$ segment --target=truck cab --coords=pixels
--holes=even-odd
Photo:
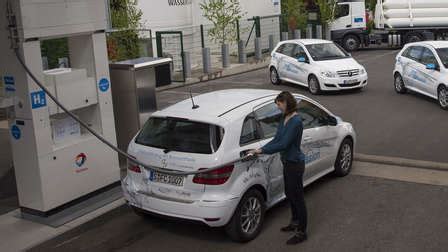
[[[362,43],[365,43],[364,39],[367,35],[367,18],[364,0],[341,0],[336,3],[335,8],[335,17],[334,21],[330,24],[331,36],[332,40],[338,43],[344,47],[348,51],[354,51],[358,49]]]

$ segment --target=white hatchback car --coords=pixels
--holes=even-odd
[[[367,85],[368,81],[368,77],[365,68],[361,65],[339,46],[331,41],[314,39],[301,39],[297,40],[282,41],[278,44],[271,54],[271,62],[269,66],[270,74],[270,79],[273,85],[277,85],[284,81],[308,87],[310,92],[315,95],[321,93],[321,91],[328,91],[352,89],[361,89]]]
[[[189,172],[209,168],[220,167],[214,171],[197,175],[177,176],[145,169],[132,163],[128,163],[128,173],[121,183],[127,203],[138,213],[149,213],[201,222],[213,227],[224,226],[231,238],[237,241],[247,241],[256,237],[260,231],[266,210],[285,198],[282,167],[279,154],[269,155],[260,155],[254,159],[242,158],[248,150],[261,147],[273,138],[282,114],[273,101],[280,91],[252,89],[230,89],[204,94],[194,97],[194,102],[200,107],[192,108],[191,100],[185,100],[153,114],[129,145],[128,153],[152,167],[174,171]],[[339,176],[345,176],[350,172],[356,140],[356,134],[351,124],[343,121],[314,101],[301,95],[295,95],[298,101],[298,112],[303,120],[304,132],[301,147],[306,156],[306,168],[304,174],[304,186],[331,172]]]
[[[397,56],[394,72],[394,84],[396,92],[403,94],[408,90],[414,91],[438,100],[440,105],[444,109],[448,109],[448,41],[425,41],[423,42],[419,42],[407,44]]]

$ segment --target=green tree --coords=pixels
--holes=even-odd
[[[142,11],[137,6],[137,0],[110,0],[110,10],[112,27],[114,31],[109,34],[107,42],[108,46],[109,60],[114,61],[136,58],[140,56],[139,31],[143,25],[141,25]]]
[[[210,36],[212,40],[221,44],[236,42],[238,36],[237,35],[236,23],[242,18],[245,13],[243,13],[240,5],[239,0],[204,0],[204,2],[200,4],[200,8],[203,12],[203,16],[213,24],[213,28],[208,31],[208,35]]]
[[[335,20],[335,10],[337,2],[337,0],[316,0],[316,4],[318,5],[320,12],[320,19],[322,24],[328,26],[328,24]]]
[[[307,13],[304,0],[282,0],[281,2],[281,6],[283,18],[284,25],[287,25],[289,31],[292,31],[296,29],[303,29],[306,27],[307,21]]]

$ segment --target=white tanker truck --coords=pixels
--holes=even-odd
[[[330,24],[331,38],[343,46],[346,50],[351,51],[357,50],[361,47],[367,47],[372,44],[376,44],[387,43],[392,46],[399,46],[411,42],[415,42],[425,40],[433,40],[439,38],[446,39],[448,34],[448,0],[378,0],[374,13],[374,29],[369,33],[367,29],[368,15],[366,11],[364,0],[339,0],[336,6],[335,13],[335,20]]]

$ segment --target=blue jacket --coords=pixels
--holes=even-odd
[[[272,154],[280,152],[282,161],[300,162],[305,160],[305,156],[302,152],[300,147],[302,138],[303,130],[303,126],[301,118],[297,114],[289,119],[285,126],[284,123],[284,118],[281,120],[274,138],[262,148],[262,153],[267,154]]]

